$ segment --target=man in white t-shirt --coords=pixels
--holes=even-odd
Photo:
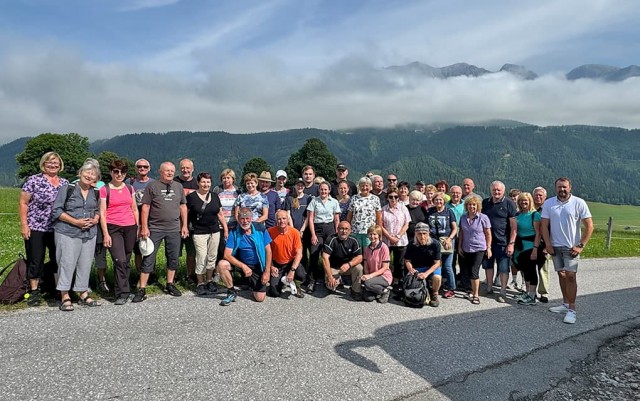
[[[547,251],[553,258],[554,267],[559,277],[559,281],[563,297],[563,304],[555,307],[551,307],[550,311],[557,313],[565,313],[564,322],[570,324],[576,323],[576,307],[577,285],[576,276],[580,254],[588,242],[593,232],[592,216],[585,201],[571,194],[571,181],[564,176],[556,180],[555,185],[557,196],[546,200],[542,208],[541,232]],[[581,232],[581,225],[584,225],[584,232]],[[534,247],[540,245],[534,243]]]

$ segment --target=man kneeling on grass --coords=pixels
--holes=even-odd
[[[258,231],[252,223],[252,210],[243,206],[238,213],[238,224],[235,230],[229,232],[223,259],[218,263],[217,270],[227,289],[227,296],[221,301],[220,305],[227,306],[236,300],[237,296],[233,283],[232,274],[234,270],[239,271],[249,279],[249,285],[252,290],[252,296],[256,302],[263,302],[266,294],[266,286],[270,279],[272,259],[270,244],[271,238],[266,230]]]

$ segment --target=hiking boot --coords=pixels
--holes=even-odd
[[[215,294],[217,293],[218,287],[216,284],[215,280],[205,283],[206,287],[206,288],[210,293]]]
[[[294,280],[295,287],[296,289],[296,293],[294,296],[298,298],[304,298],[304,293],[302,292],[301,285],[300,281]]]
[[[167,283],[165,287],[165,292],[172,296],[177,297],[181,296],[182,294],[173,283]]]
[[[196,286],[196,296],[203,297],[210,297],[216,294],[215,293],[215,292],[212,293],[208,288],[208,284],[202,283]]]
[[[362,292],[356,292],[352,290],[351,289],[350,293],[353,300],[357,302],[362,301]]]
[[[569,309],[566,314],[563,320],[564,323],[570,324],[574,324],[576,321],[577,316],[575,311],[570,309]]]
[[[42,296],[40,292],[40,290],[36,289],[27,293],[29,297],[26,297],[27,301],[27,305],[31,307],[35,307],[40,305],[42,300]]]
[[[549,308],[549,312],[550,311],[554,313],[565,313],[569,311],[569,309],[567,305],[565,304],[561,304],[561,305]]]
[[[517,302],[522,305],[535,305],[536,302],[534,298],[532,298],[529,294],[525,293],[523,295]]]
[[[97,287],[97,291],[101,292],[102,293],[109,293],[110,290],[106,282],[107,281],[100,281]]]
[[[236,300],[237,296],[238,295],[234,292],[229,292],[227,295],[220,303],[221,306],[227,306],[229,305]]]
[[[429,301],[429,306],[434,307],[439,307],[440,303],[439,298],[437,295],[433,295],[431,298],[430,303]]]
[[[384,289],[383,292],[378,299],[378,302],[382,304],[386,303],[388,302],[392,287],[388,287]]]
[[[540,301],[540,302],[544,303],[548,303],[548,297],[547,297],[543,295],[541,295],[539,299]]]
[[[143,301],[147,299],[146,292],[145,288],[142,288],[138,289],[134,296],[132,300],[133,303],[138,303]]]
[[[122,305],[126,304],[129,300],[129,294],[125,295],[121,295],[114,303],[116,305]]]

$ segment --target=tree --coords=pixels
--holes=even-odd
[[[87,137],[83,137],[76,133],[61,134],[51,133],[43,133],[34,138],[30,139],[25,145],[24,151],[16,156],[16,160],[19,166],[18,176],[22,178],[41,172],[39,165],[42,155],[49,151],[53,151],[59,154],[64,164],[64,170],[59,173],[60,176],[71,180],[76,179],[78,171],[87,157],[91,157],[89,150],[89,141]]]
[[[262,171],[267,171],[271,172],[271,167],[265,159],[258,157],[256,157],[251,159],[244,165],[241,178],[239,177],[238,181],[243,182],[243,178],[246,174],[250,173],[254,173],[259,176]]]
[[[288,176],[288,184],[292,185],[297,178],[301,177],[303,168],[308,165],[312,166],[315,170],[316,176],[323,177],[327,182],[336,178],[335,171],[337,163],[337,159],[329,150],[324,142],[317,138],[309,138],[299,150],[290,156],[285,170]]]
[[[100,165],[100,169],[102,177],[102,181],[106,183],[111,181],[111,178],[109,168],[110,163],[115,160],[121,160],[126,162],[128,166],[128,175],[135,175],[135,168],[134,163],[130,160],[126,158],[121,157],[117,154],[113,152],[109,151],[103,151],[98,154],[96,158]]]

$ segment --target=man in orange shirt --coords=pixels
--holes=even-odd
[[[300,288],[301,282],[305,280],[306,274],[305,268],[300,263],[302,256],[302,245],[300,232],[289,225],[289,216],[286,210],[279,210],[276,214],[276,226],[268,229],[268,233],[272,239],[271,245],[272,257],[272,263],[270,285],[268,291],[268,295],[274,297],[279,297],[288,290],[299,298],[305,297]]]

